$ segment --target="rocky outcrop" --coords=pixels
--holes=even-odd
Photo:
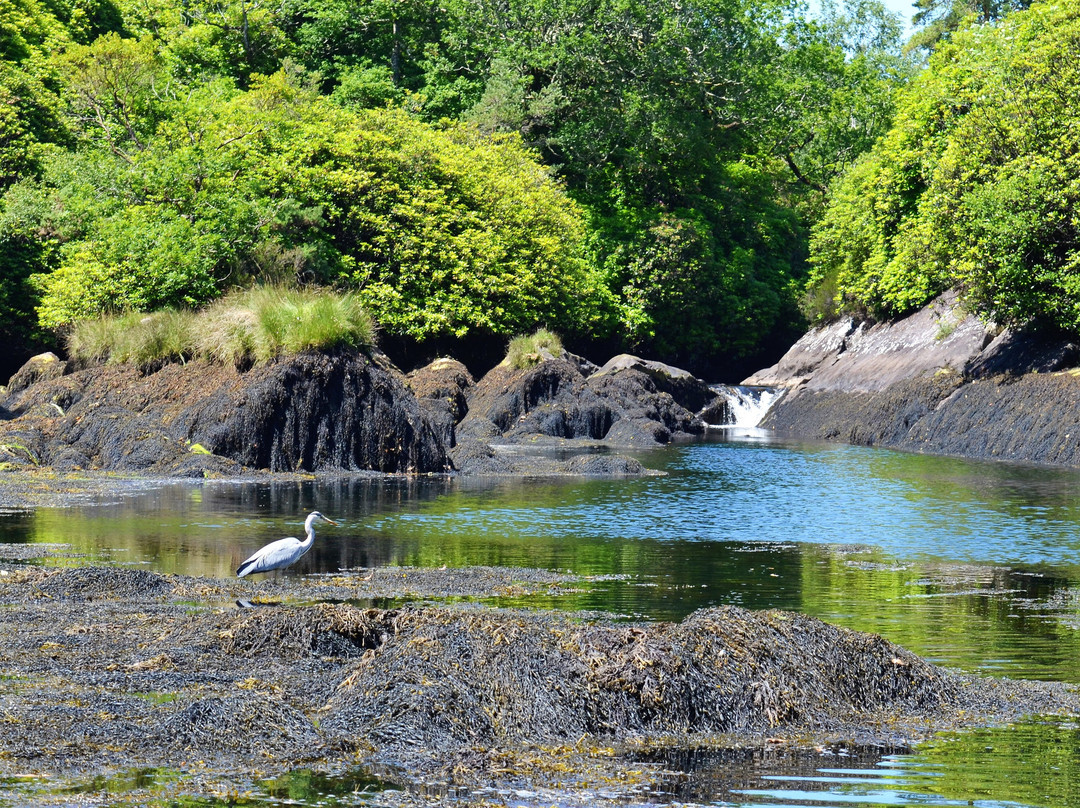
[[[457,426],[458,446],[452,454],[457,468],[474,473],[514,473],[519,455],[496,447],[593,445],[606,448],[653,447],[700,434],[707,428],[697,412],[717,400],[717,394],[701,381],[680,369],[622,354],[599,368],[569,354],[518,370],[503,362],[483,377],[468,395],[468,414]],[[580,461],[576,468],[601,473],[610,465],[613,473],[626,473],[640,465],[625,459],[602,461],[594,459],[588,463]]]
[[[963,311],[955,294],[946,294],[916,314],[893,323],[865,323],[850,318],[807,332],[776,365],[752,375],[745,383],[786,387],[790,390],[772,409],[760,425],[788,435],[958,456],[1080,466],[1080,431],[1076,414],[1080,408],[1080,371],[1071,369],[1079,355],[1076,345],[1057,336],[1030,330],[998,329]]]
[[[69,364],[50,351],[33,357],[24,364],[10,379],[6,388],[6,393],[10,395],[24,390],[36,382],[59,378],[69,372]]]
[[[797,341],[778,363],[749,377],[743,384],[797,388],[802,391],[879,392],[899,383],[945,369],[964,374],[994,338],[995,328],[960,308],[955,294],[949,293],[909,317],[890,323],[873,323],[848,317],[829,325],[813,329]]]
[[[172,475],[237,474],[249,469],[276,471],[367,470],[388,473],[416,473],[446,470],[450,467],[442,434],[408,388],[402,375],[387,362],[354,353],[328,354],[309,352],[242,371],[206,363],[170,364],[149,373],[132,366],[116,365],[90,368],[35,383],[8,395],[2,403],[12,418],[0,424],[0,445],[9,450],[0,462],[51,466],[59,470],[92,469],[147,472]]]
[[[142,472],[173,476],[236,475],[251,470],[283,472],[334,470],[415,473],[630,475],[646,473],[639,461],[609,450],[630,447],[652,447],[701,433],[706,428],[698,409],[716,418],[718,395],[685,371],[623,354],[601,368],[571,354],[545,358],[524,370],[500,364],[477,383],[460,361],[442,358],[405,376],[380,355],[308,352],[241,371],[211,363],[166,364],[150,370],[124,364],[76,369],[54,357],[35,360],[13,378],[7,394],[0,397],[0,468],[47,466],[63,471],[91,469]],[[523,450],[552,446],[587,454],[573,458]]]

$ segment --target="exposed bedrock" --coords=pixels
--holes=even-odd
[[[1080,373],[1077,346],[1066,339],[1032,330],[998,329],[965,312],[951,292],[917,313],[896,322],[871,324],[849,318],[807,332],[777,364],[753,375],[744,383],[786,387],[790,390],[770,411],[761,425],[794,436],[949,455],[1076,466],[1080,464]]]
[[[451,452],[456,467],[468,473],[500,474],[539,471],[535,454],[525,464],[521,452],[522,447],[593,448],[600,451],[655,447],[703,433],[707,423],[698,415],[720,397],[703,382],[681,369],[627,355],[618,355],[601,368],[568,353],[519,370],[504,362],[490,371],[467,393],[468,413],[456,427],[457,447]],[[562,472],[582,474],[634,474],[643,471],[638,461],[618,455],[605,454],[563,465]]]
[[[380,354],[308,352],[244,370],[203,362],[155,366],[113,365],[79,368],[50,355],[35,358],[13,377],[6,392],[0,389],[0,468],[47,466],[60,471],[87,470],[131,471],[173,476],[236,475],[252,469],[279,472],[342,470],[405,473],[632,475],[646,472],[639,461],[611,451],[631,447],[652,447],[702,433],[723,407],[723,399],[689,372],[623,354],[599,367],[569,353],[518,370],[502,363],[476,382],[462,363],[446,357],[405,375]],[[525,451],[525,447],[556,447],[590,455],[571,458]]]
[[[246,468],[275,471],[366,470],[389,473],[419,473],[449,469],[444,433],[413,396],[400,372],[386,362],[357,353],[328,354],[309,352],[243,371],[201,362],[167,365],[147,372],[126,364],[88,368],[44,379],[9,393],[1,403],[7,420],[0,422],[0,443],[6,454],[0,461],[47,466],[61,470],[94,469],[146,472],[171,475],[238,474]]]

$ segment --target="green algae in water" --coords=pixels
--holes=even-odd
[[[375,776],[363,769],[351,771],[341,776],[331,776],[309,769],[297,769],[274,779],[261,781],[259,785],[269,796],[301,804],[336,805],[352,805],[367,801],[385,790],[397,790],[397,786]]]
[[[985,799],[997,805],[1073,808],[1080,806],[1080,724],[1059,719],[1031,720],[1010,726],[939,735],[903,759],[905,770],[913,774],[929,774],[934,776],[918,779],[918,791],[934,798],[929,804],[957,801],[978,804]]]
[[[56,791],[59,794],[124,794],[137,791],[157,791],[179,782],[184,775],[179,771],[154,767],[127,770],[119,773],[97,775],[83,781],[70,784]]]

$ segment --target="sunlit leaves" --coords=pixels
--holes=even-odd
[[[884,315],[905,313],[951,285],[963,289],[969,302],[1002,323],[1017,323],[1033,318],[1075,331],[1080,329],[1080,285],[1076,280],[1080,266],[1080,157],[1080,9],[1072,6],[1037,6],[1015,13],[996,24],[959,33],[931,59],[928,71],[902,96],[896,125],[865,161],[842,181],[812,243],[821,283],[835,285],[845,305]]]

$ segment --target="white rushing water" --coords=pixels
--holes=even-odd
[[[781,388],[735,385],[713,385],[711,389],[726,398],[730,410],[731,420],[725,424],[711,424],[710,426],[725,428],[748,429],[756,428],[774,403],[782,397],[785,391]]]

